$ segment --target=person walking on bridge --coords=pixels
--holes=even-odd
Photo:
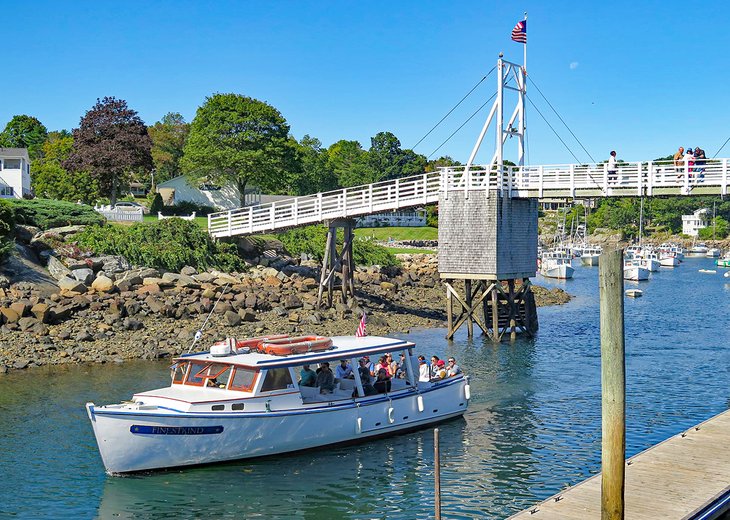
[[[610,156],[607,163],[607,177],[609,182],[613,181],[617,181],[617,176],[616,155],[616,151],[611,151]]]

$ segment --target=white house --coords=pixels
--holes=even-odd
[[[708,208],[697,209],[692,215],[682,215],[682,220],[683,228],[682,233],[689,236],[698,236],[699,229],[705,228],[709,225]]]
[[[235,209],[241,207],[239,191],[232,183],[220,186],[214,184],[201,182],[196,185],[192,183],[184,176],[180,176],[157,185],[156,191],[161,194],[164,205],[173,205],[185,201],[214,207],[220,210]],[[254,206],[292,198],[290,195],[268,195],[262,194],[257,186],[247,186],[244,206]]]
[[[425,209],[416,209],[415,210],[399,211],[369,215],[359,218],[356,227],[421,227],[426,226],[427,220],[427,214]]]
[[[26,148],[0,148],[0,198],[21,198],[25,195],[31,195],[30,159]]]

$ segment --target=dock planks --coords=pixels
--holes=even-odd
[[[625,518],[633,520],[665,518],[679,520],[702,506],[729,486],[730,480],[730,409],[680,434],[674,436],[632,457],[627,460],[625,486]],[[552,520],[588,520],[601,518],[601,476],[597,475],[509,518],[511,519]]]

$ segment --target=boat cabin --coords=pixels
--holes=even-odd
[[[229,348],[216,349],[220,344],[214,345],[209,352],[186,355],[177,358],[171,368],[172,383],[169,387],[135,394],[134,400],[149,405],[161,406],[164,400],[175,400],[177,409],[183,408],[187,411],[267,411],[325,402],[331,405],[337,401],[367,398],[377,395],[419,390],[436,385],[438,381],[419,382],[419,362],[413,351],[414,343],[402,340],[373,336],[362,337],[304,338],[311,341],[328,340],[314,347],[320,349],[307,352],[300,349],[301,338],[278,336],[275,341],[289,349],[288,353],[267,353],[267,341],[262,342],[257,348],[239,347],[242,343],[254,344],[257,340],[226,340]],[[400,363],[398,374],[390,374],[386,382],[378,383],[376,366],[379,357],[389,355]],[[327,370],[325,364],[332,373],[327,385],[313,386],[311,380],[304,381],[305,375],[316,378],[320,370]],[[349,370],[345,377],[337,377],[337,367],[344,359]],[[369,357],[367,375],[357,369],[365,356]],[[316,375],[305,374],[305,365]]]

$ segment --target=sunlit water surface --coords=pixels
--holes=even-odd
[[[433,516],[433,431],[426,430],[352,446],[300,454],[129,477],[108,477],[104,472],[83,404],[88,400],[100,404],[124,400],[137,391],[170,384],[165,363],[139,361],[118,365],[39,368],[0,376],[0,515],[28,518],[378,518],[428,518]],[[455,356],[471,378],[472,398],[466,417],[440,426],[442,506],[446,518],[502,518],[527,507],[600,470],[600,373],[597,268],[577,268],[574,279],[562,282],[536,279],[537,284],[563,287],[576,297],[568,305],[539,309],[540,331],[536,338],[495,345],[481,337],[468,341],[462,329],[453,343],[445,342],[443,329],[414,331],[404,336],[418,343],[417,353]],[[625,302],[627,369],[627,455],[634,454],[728,408],[730,395],[730,278],[697,272],[701,268],[713,268],[710,259],[688,259],[680,268],[653,274],[651,281],[632,285],[642,287],[645,297]]]

